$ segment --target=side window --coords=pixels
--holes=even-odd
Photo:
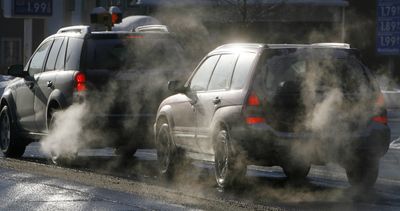
[[[65,60],[66,50],[68,41],[69,40],[65,39],[64,40],[61,47],[60,52],[58,54],[55,67],[56,70],[60,70],[64,69],[65,65]]]
[[[256,56],[256,54],[252,53],[242,53],[239,57],[233,75],[231,88],[235,90],[242,89],[244,85],[248,78],[250,69],[254,60]]]
[[[41,72],[44,65],[45,59],[48,51],[53,41],[54,40],[49,40],[40,46],[33,56],[30,63],[29,68],[28,70],[30,75],[33,76],[33,75]]]
[[[205,60],[197,70],[190,83],[190,89],[194,91],[202,91],[206,90],[209,80],[217,62],[220,56],[219,55],[215,55],[210,57]]]
[[[56,38],[51,48],[47,61],[45,68],[45,71],[50,71],[55,69],[56,60],[60,50],[61,44],[62,46],[63,39],[61,38]]]
[[[230,84],[230,80],[232,76],[232,73],[234,69],[237,59],[237,55],[235,54],[229,54],[225,55],[222,55],[217,64],[211,78],[208,88],[208,90],[215,90],[228,89]]]
[[[70,38],[68,44],[67,49],[66,58],[65,62],[66,64],[65,68],[68,70],[78,70],[80,65],[80,60],[82,47],[83,43],[83,39],[74,38]]]

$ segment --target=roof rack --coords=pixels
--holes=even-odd
[[[145,26],[140,26],[134,29],[134,32],[169,32],[168,28],[166,27],[168,26],[162,25],[143,25]]]
[[[85,35],[91,32],[91,27],[89,26],[79,25],[81,26],[74,26],[66,27],[62,28],[57,31],[57,34],[64,33],[78,33],[84,35]]]
[[[315,46],[328,47],[335,48],[339,48],[350,49],[350,44],[346,43],[314,43],[310,45]]]

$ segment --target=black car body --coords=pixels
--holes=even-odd
[[[382,95],[370,71],[360,61],[357,51],[346,44],[336,43],[321,43],[308,45],[268,44],[231,44],[222,46],[209,53],[200,63],[184,86],[179,85],[176,81],[170,82],[169,87],[179,93],[165,99],[159,107],[155,126],[156,142],[162,173],[169,174],[176,168],[177,156],[182,150],[191,157],[211,160],[215,161],[215,171],[217,183],[223,188],[244,176],[247,164],[253,164],[269,166],[280,165],[288,177],[293,179],[306,178],[312,164],[339,163],[345,168],[350,182],[354,185],[371,186],[375,183],[378,173],[379,159],[388,149],[390,134]]]
[[[1,129],[2,141],[2,149],[6,156],[17,157],[22,155],[27,144],[32,141],[40,139],[48,134],[54,112],[65,109],[75,103],[86,103],[89,108],[84,118],[86,122],[84,130],[95,129],[101,132],[113,131],[114,139],[94,141],[90,147],[110,146],[124,149],[128,154],[134,153],[137,147],[145,145],[145,136],[151,134],[152,128],[150,123],[154,122],[157,106],[166,94],[161,85],[176,73],[181,74],[182,54],[181,46],[177,43],[169,32],[161,30],[150,30],[146,32],[110,31],[94,31],[88,26],[74,26],[60,29],[57,33],[46,38],[39,46],[23,69],[21,65],[14,65],[9,70],[9,74],[17,77],[6,87],[1,99],[3,125]],[[150,83],[146,81],[151,79]]]

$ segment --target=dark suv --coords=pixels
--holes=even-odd
[[[215,162],[215,174],[218,185],[224,187],[231,185],[245,176],[247,164],[271,166],[281,166],[289,179],[304,179],[308,174],[311,164],[324,164],[328,162],[336,162],[345,168],[350,183],[355,186],[370,187],[374,185],[378,174],[379,160],[388,150],[390,134],[382,95],[369,70],[361,63],[357,52],[347,44],[335,43],[321,43],[308,45],[282,44],[229,44],[216,48],[204,58],[184,85],[176,81],[169,81],[169,89],[179,93],[165,99],[159,107],[155,124],[156,144],[161,173],[171,177],[178,165],[180,155],[184,154],[192,158],[211,160]]]
[[[166,94],[161,85],[166,83],[170,77],[176,77],[175,73],[181,74],[182,54],[182,49],[165,27],[157,26],[142,27],[134,32],[120,31],[94,31],[88,26],[74,26],[60,29],[57,33],[45,39],[38,47],[26,65],[14,65],[9,68],[9,75],[17,76],[6,88],[1,98],[0,129],[0,138],[1,148],[6,157],[20,157],[24,152],[26,145],[47,135],[55,112],[67,108],[74,103],[85,103],[88,107],[87,111],[82,118],[86,123],[81,125],[85,131],[96,130],[93,134],[100,133],[99,138],[90,143],[91,147],[97,147],[110,146],[118,148],[121,153],[131,155],[141,146],[147,135],[152,133],[152,125],[155,119],[157,107]]]

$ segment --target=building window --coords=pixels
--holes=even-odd
[[[22,45],[21,47],[22,39],[20,38],[2,38],[0,43],[1,49],[1,55],[0,62],[2,66],[9,66],[13,64],[22,64]]]

